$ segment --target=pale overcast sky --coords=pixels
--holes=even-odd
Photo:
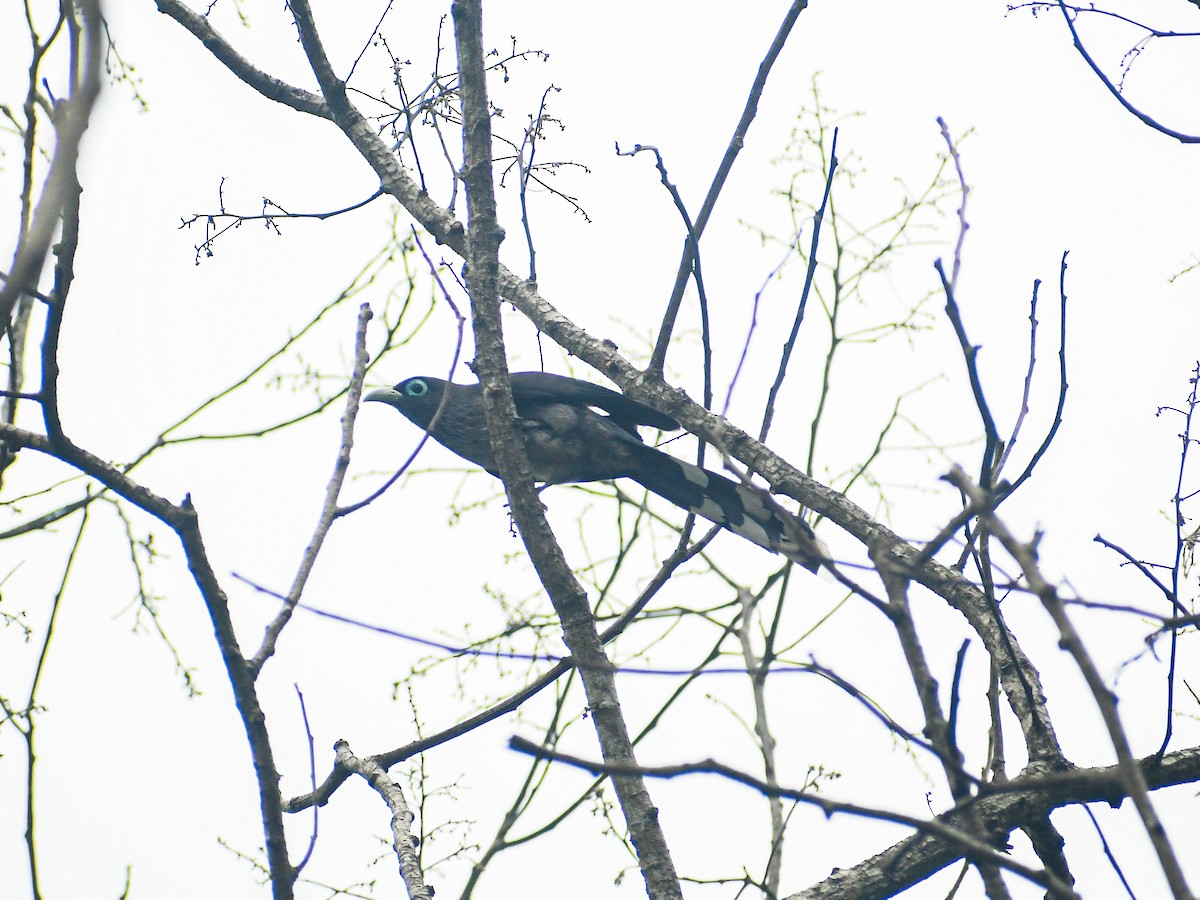
[[[837,201],[854,225],[884,217],[931,180],[945,151],[938,115],[957,139],[971,191],[959,299],[1003,431],[1013,426],[1026,365],[1029,293],[1041,278],[1044,343],[1029,427],[1040,436],[1054,410],[1059,263],[1068,250],[1070,392],[1063,430],[1034,481],[1003,510],[1022,536],[1042,527],[1045,570],[1091,599],[1147,605],[1158,599],[1092,539],[1098,532],[1148,560],[1170,558],[1179,422],[1154,413],[1184,399],[1200,347],[1199,271],[1175,277],[1200,257],[1200,194],[1195,149],[1152,131],[1121,109],[1073,50],[1060,13],[1007,12],[1003,2],[820,0],[799,17],[702,244],[716,339],[714,380],[723,399],[759,289],[784,252],[756,229],[788,240],[792,223],[780,196],[792,173],[779,159],[815,84],[839,123],[838,156],[860,174]],[[292,212],[326,212],[369,198],[379,183],[331,123],[299,115],[248,90],[148,0],[107,3],[110,31],[148,109],[122,84],[107,84],[83,147],[83,240],[62,347],[61,412],[76,442],[113,461],[133,458],[179,415],[241,376],[343,290],[386,244],[395,210],[384,200],[334,219],[243,225],[195,262],[204,223],[180,230],[181,220],[219,210],[257,213],[264,197]],[[72,577],[41,695],[38,822],[45,897],[116,897],[132,865],[132,898],[265,897],[250,866],[217,841],[252,856],[262,841],[252,771],[208,624],[176,542],[162,534],[149,576],[167,630],[204,694],[190,701],[158,637],[131,633],[135,584],[119,520],[104,507]],[[573,162],[553,182],[588,214],[544,192],[531,198],[540,292],[572,320],[642,360],[675,276],[684,231],[648,155],[617,157],[613,146],[656,145],[690,210],[697,211],[787,3],[643,2],[484,2],[488,45],[546,50],[549,58],[518,61],[493,86],[500,134],[518,134],[548,86],[555,129],[538,158]],[[491,478],[417,477],[335,528],[305,597],[311,604],[457,645],[504,626],[502,604],[528,602],[535,590]],[[862,298],[871,315],[931,297],[914,343],[847,351],[814,474],[834,480],[863,458],[899,393],[926,385],[907,408],[918,423],[878,465],[891,501],[871,508],[906,537],[928,539],[959,508],[956,493],[937,480],[953,461],[977,472],[980,431],[932,263],[953,254],[954,195]],[[340,406],[273,439],[180,445],[137,470],[154,491],[176,500],[191,492],[247,647],[253,647],[275,607],[232,575],[285,591],[314,524],[337,447]],[[329,621],[298,615],[261,681],[287,797],[308,790],[307,744],[292,684],[304,690],[322,778],[339,737],[364,756],[413,740],[412,711],[392,687],[427,650]],[[868,716],[830,721],[833,693],[800,675],[776,678],[792,716],[777,727],[789,751],[781,780],[801,784],[810,764],[843,771],[824,791],[925,816],[927,790],[944,809],[944,786],[926,758],[919,765]],[[705,878],[762,868],[766,815],[747,790],[709,778],[650,783],[681,872]],[[499,856],[477,897],[643,897],[636,870],[611,883],[629,861],[586,806],[552,836]],[[545,704],[527,722],[507,717],[429,759],[429,783],[448,787],[428,803],[426,824],[478,819],[474,840],[487,841],[527,766],[505,748],[512,733],[540,740]],[[401,896],[383,806],[362,784],[350,784],[321,813],[321,837],[307,875],[328,885],[375,879],[376,896]],[[306,407],[305,367],[334,382],[349,376],[357,299],[334,312],[279,369],[297,380],[258,386],[196,428],[227,432],[286,418]],[[722,704],[746,708],[745,678],[713,677],[638,753],[646,765],[713,757],[751,769],[762,762]],[[1081,766],[1112,761],[1101,723],[1046,619],[1019,597],[1005,611],[1043,671],[1068,755]],[[893,683],[900,651],[877,613],[848,609],[793,653],[856,676],[878,702],[911,709],[911,685]],[[783,886],[792,893],[899,840],[903,829],[799,809],[790,829]],[[1084,625],[1105,677],[1117,679],[1141,754],[1161,740],[1162,668],[1149,657],[1123,671],[1150,628],[1096,616]],[[1194,42],[1152,42],[1124,81],[1130,101],[1180,131],[1200,133]],[[221,1],[211,20],[240,51],[274,76],[315,91],[284,4],[243,4]],[[729,415],[753,432],[802,278],[796,265],[766,294],[748,372]],[[511,688],[490,663],[434,670],[419,689],[421,728],[433,732]],[[71,523],[12,557],[0,550],[5,607],[27,609],[36,628],[60,577]],[[362,410],[348,497],[372,491],[415,445],[417,430],[381,405]],[[425,84],[448,3],[395,3],[382,29],[411,86]],[[806,332],[771,445],[799,463],[806,452],[821,334]],[[557,488],[543,496],[577,566],[610,536],[614,502]],[[454,346],[454,317],[439,303],[425,327],[369,380],[376,387],[418,373],[444,375]],[[386,4],[314,3],[334,66],[344,75]],[[1100,810],[1143,899],[1166,895],[1132,815]],[[1097,862],[1075,869],[1085,898],[1121,895],[1078,809],[1054,817]],[[0,815],[0,896],[26,898],[23,821]],[[18,9],[0,12],[3,99],[18,98],[28,54]],[[1141,33],[1118,22],[1083,21],[1095,57],[1112,74]],[[0,809],[12,810],[23,789],[23,748],[12,728],[0,730]],[[667,375],[696,398],[702,389],[693,303]],[[2,635],[0,692],[21,697],[36,647]],[[679,682],[632,675],[621,680],[630,719],[639,723]],[[1189,790],[1155,797],[1186,856],[1197,807]],[[732,577],[758,583],[777,561],[721,534]],[[524,275],[529,267],[513,192],[503,194],[505,264]],[[1112,3],[1112,7],[1180,31],[1190,26],[1187,3]],[[943,667],[965,635],[960,621],[922,598]],[[798,632],[827,612],[840,596],[814,579],[792,624]],[[353,83],[365,91],[389,90],[382,48],[368,48]],[[511,316],[513,368],[539,367],[536,336]],[[20,147],[9,140],[0,163],[7,210],[19,191]],[[361,294],[378,312],[404,282],[396,265]],[[470,867],[467,859],[448,862],[432,880],[445,898],[459,891]],[[543,340],[547,369],[602,380]],[[863,561],[862,549],[827,523],[817,530],[838,555]],[[595,756],[590,722],[577,723],[563,749]],[[907,896],[944,896],[956,872],[946,871]],[[304,851],[311,818],[289,821],[292,858]],[[588,779],[556,771],[556,797],[572,796]],[[445,166],[432,159],[431,195],[448,200]],[[426,310],[432,292],[423,279],[403,332]],[[431,442],[423,466],[461,465]],[[665,645],[650,659],[666,667],[688,658]],[[1177,747],[1197,744],[1195,721],[1179,724]],[[728,888],[689,887],[687,897],[732,897]],[[494,498],[451,524],[449,508]],[[16,216],[0,218],[7,260]],[[1183,655],[1181,673],[1196,682],[1195,656]],[[968,671],[981,678],[985,658],[977,646]],[[1014,879],[1014,897],[1042,893]],[[816,203],[820,181],[797,183]],[[448,21],[442,54],[454,55]]]

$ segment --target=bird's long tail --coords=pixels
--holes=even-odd
[[[827,551],[808,525],[770,500],[765,493],[647,447],[640,455],[640,469],[629,476],[648,489],[674,504],[720,525],[760,546],[783,555],[815,574],[828,558]]]

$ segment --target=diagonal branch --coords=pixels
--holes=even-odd
[[[1104,681],[1069,617],[1056,589],[1044,579],[1038,566],[1033,545],[1019,542],[1000,520],[989,514],[983,517],[983,525],[996,536],[1021,567],[1030,588],[1039,598],[1060,632],[1060,643],[1074,659],[1090,690],[1103,719],[1118,760],[1117,769],[1124,791],[1133,802],[1175,897],[1188,899],[1192,896],[1179,861],[1149,798],[1146,778],[1135,758],[1117,709],[1117,699]],[[975,503],[983,501],[987,493],[972,483],[966,473],[957,467],[946,477]]]
[[[251,670],[242,654],[233,625],[227,597],[209,561],[199,525],[199,518],[188,495],[179,506],[158,495],[109,464],[66,440],[58,441],[0,422],[0,442],[15,448],[29,448],[53,457],[90,476],[115,493],[161,521],[175,532],[183,545],[188,567],[206,605],[251,751],[256,776],[272,886],[275,900],[291,900],[294,874],[288,859],[282,816],[282,799],[279,793],[279,772],[274,760],[264,713],[259,702]]]
[[[467,282],[471,294],[476,345],[476,371],[483,386],[486,421],[511,510],[533,564],[562,624],[565,641],[580,664],[581,677],[604,760],[627,765],[637,765],[618,696],[614,672],[605,654],[585,591],[574,576],[548,525],[516,427],[516,412],[511,393],[500,320],[498,250],[504,234],[498,223],[492,178],[491,117],[487,96],[482,27],[482,8],[479,0],[457,0],[452,6],[462,93],[464,158],[463,178],[468,198]],[[651,900],[681,898],[679,883],[654,806],[643,779],[635,773],[612,778]]]
[[[431,900],[434,892],[426,883],[416,848],[417,840],[412,834],[410,827],[414,818],[401,787],[387,775],[387,771],[371,759],[360,759],[354,755],[346,741],[338,740],[334,746],[339,768],[349,773],[360,775],[381,796],[391,812],[391,828],[393,836],[393,847],[399,862],[400,872],[411,900]]]
[[[260,647],[248,664],[252,676],[257,677],[266,661],[273,655],[277,641],[296,608],[323,544],[339,514],[338,500],[349,466],[354,437],[354,426],[369,358],[366,347],[367,328],[372,316],[371,308],[364,302],[360,307],[355,336],[355,365],[347,394],[346,407],[342,419],[342,434],[332,477],[327,485],[325,499],[313,534],[304,552],[292,584],[281,608],[266,630]]]
[[[1101,767],[1044,775],[1042,766],[1034,765],[1016,779],[991,786],[992,792],[973,801],[973,807],[989,828],[1004,835],[1015,828],[1043,821],[1051,811],[1070,805],[1103,802],[1116,807],[1124,796],[1116,766]],[[958,848],[932,834],[918,833],[897,843],[884,851],[851,867],[840,869],[827,879],[793,896],[790,900],[839,900],[848,896],[861,900],[880,900],[893,896],[962,858]],[[1200,748],[1191,748],[1166,755],[1160,768],[1152,756],[1138,761],[1150,787],[1155,789],[1187,783],[1200,776]],[[938,816],[938,821],[955,821],[956,810]]]
[[[1200,136],[1181,133],[1163,125],[1130,103],[1094,61],[1084,46],[1066,5],[1062,0],[1058,0],[1058,6],[1062,12],[1076,49],[1095,74],[1113,96],[1125,109],[1150,128],[1184,143],[1200,143]]]
[[[692,229],[692,239],[686,243],[648,371],[661,375],[665,364],[665,358],[686,285],[693,268],[694,252],[698,253],[699,241],[735,161],[744,145],[746,135],[754,118],[769,75],[799,16],[808,6],[807,0],[794,0],[783,20],[772,43],[760,64],[742,113]]]
[[[291,85],[264,72],[256,67],[234,49],[231,44],[212,27],[206,18],[196,13],[179,0],[155,0],[159,11],[171,17],[197,38],[204,47],[236,76],[265,97],[305,113],[327,119],[333,119],[331,111],[321,96]]]

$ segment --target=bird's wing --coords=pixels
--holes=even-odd
[[[541,372],[518,372],[511,375],[513,397],[519,414],[523,415],[527,407],[547,403],[563,403],[568,405],[594,407],[606,411],[614,422],[634,435],[639,424],[663,430],[677,430],[681,425],[671,417],[615,391],[577,379]]]

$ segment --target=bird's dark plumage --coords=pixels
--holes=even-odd
[[[512,393],[534,479],[551,484],[594,481],[628,477],[676,505],[721,525],[764,548],[781,553],[815,573],[827,556],[807,524],[771,502],[761,492],[671,456],[644,444],[636,429],[641,425],[669,431],[681,427],[675,419],[614,391],[579,380],[541,372],[512,373]],[[486,426],[481,384],[464,385],[419,375],[398,383],[394,388],[374,391],[363,399],[390,404],[453,452],[498,476]],[[443,411],[434,429],[428,429],[440,406]]]

